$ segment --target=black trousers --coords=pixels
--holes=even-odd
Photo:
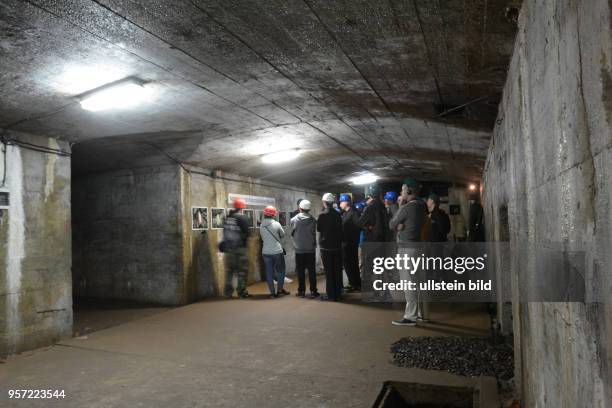
[[[356,289],[361,289],[361,280],[359,267],[358,250],[358,245],[349,245],[344,245],[342,255],[345,273],[346,273],[350,286]]]
[[[326,280],[326,291],[327,297],[331,300],[338,300],[341,298],[342,290],[342,252],[339,248],[338,250],[321,250],[321,255],[325,272]]]
[[[316,267],[316,258],[315,253],[296,253],[295,256],[296,267],[296,271],[298,278],[298,293],[305,293],[305,271],[307,268],[308,273],[310,288],[310,292],[313,293],[317,292]]]

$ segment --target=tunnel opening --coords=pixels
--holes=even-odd
[[[165,294],[163,287],[177,271],[178,263],[171,257],[159,266],[155,265],[156,261],[165,256],[162,246],[172,245],[171,241],[164,239],[166,233],[156,219],[160,202],[164,202],[171,193],[172,187],[164,191],[158,180],[164,176],[172,180],[172,169],[163,166],[150,171],[112,167],[97,169],[88,163],[90,151],[75,146],[73,150],[71,172],[72,287],[73,311],[73,332],[75,337],[84,338],[90,333],[163,312],[177,304]],[[164,207],[169,210],[164,219],[171,218],[171,207]],[[148,173],[159,174],[160,177],[148,178]]]

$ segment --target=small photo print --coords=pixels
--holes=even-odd
[[[192,230],[208,230],[208,207],[192,207]]]
[[[281,226],[286,227],[287,225],[288,220],[287,217],[287,212],[279,212],[278,215],[278,220],[281,225]]]
[[[211,208],[211,228],[214,229],[222,229],[225,221],[226,213],[224,208]]]
[[[255,228],[254,215],[254,213],[252,209],[247,209],[243,210],[245,216],[247,217],[250,229],[251,228]]]

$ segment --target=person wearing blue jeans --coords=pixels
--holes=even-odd
[[[263,259],[266,267],[267,279],[267,283],[271,296],[274,297],[282,296],[289,293],[283,289],[286,269],[284,255],[281,253],[279,254],[268,255],[264,254]],[[275,291],[274,278],[276,274],[278,289],[279,290]]]
[[[283,288],[286,270],[284,257],[285,251],[282,244],[282,241],[285,234],[282,225],[274,219],[277,213],[276,208],[272,206],[268,206],[263,211],[264,219],[260,226],[260,234],[263,242],[262,249],[263,258],[266,269],[266,277],[271,297],[275,298],[279,296],[287,295],[290,293]],[[277,274],[277,288],[275,291],[274,280],[275,274]]]

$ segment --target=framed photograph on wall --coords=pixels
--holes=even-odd
[[[250,229],[251,228],[255,228],[255,221],[254,217],[255,217],[254,213],[252,209],[247,209],[243,210],[244,215],[247,217]]]
[[[225,208],[211,208],[211,229],[222,229],[225,221],[226,213]]]
[[[208,230],[208,207],[192,207],[192,230]]]

